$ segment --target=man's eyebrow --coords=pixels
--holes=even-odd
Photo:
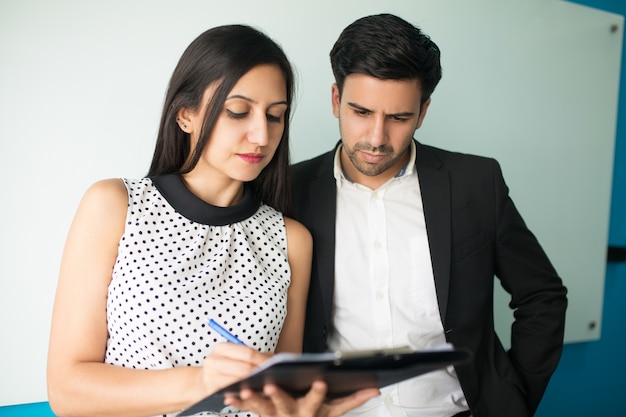
[[[347,104],[351,107],[357,110],[364,112],[372,112],[371,110],[365,107],[361,106],[356,103],[352,102],[348,102]]]
[[[251,103],[257,103],[256,101],[249,97],[238,94],[227,96],[226,100],[237,99],[241,99]],[[282,105],[288,105],[288,102],[285,100],[281,100],[283,101],[279,101],[271,103],[270,104],[269,106]]]
[[[352,102],[347,102],[348,105],[356,110],[363,112],[367,112],[371,113],[373,111],[356,103]],[[411,117],[415,115],[415,113],[413,112],[398,112],[400,113],[396,113],[386,114],[386,116],[391,117]]]

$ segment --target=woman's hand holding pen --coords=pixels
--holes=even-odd
[[[212,393],[245,377],[255,368],[270,357],[273,354],[267,353],[262,353],[252,348],[243,345],[231,343],[219,343],[205,359],[202,368],[202,381],[206,391],[204,396]]]
[[[338,417],[352,409],[361,405],[373,397],[380,395],[380,391],[375,388],[358,391],[348,396],[324,402],[328,386],[322,381],[315,381],[305,396],[298,398],[293,398],[275,385],[266,383],[262,394],[249,389],[242,390],[238,396],[226,394],[224,405],[254,412],[262,417]],[[212,354],[205,359],[204,368],[204,382],[207,387],[211,387],[211,393],[246,376],[257,366],[272,355],[271,353],[264,354],[245,346],[243,342],[211,318],[208,322],[210,327],[231,343],[218,344]],[[213,389],[216,384],[220,384],[217,388]]]
[[[361,405],[373,397],[380,395],[380,391],[376,388],[360,390],[351,395],[326,402],[324,402],[327,388],[325,383],[321,381],[315,381],[305,396],[298,398],[292,397],[273,384],[266,384],[262,394],[246,389],[241,391],[238,397],[234,395],[226,395],[224,404],[244,410],[248,410],[256,413],[263,417],[338,417],[352,409]]]

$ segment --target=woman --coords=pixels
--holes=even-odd
[[[246,26],[234,25],[209,29],[192,42],[181,57],[170,81],[151,167],[146,179],[106,179],[91,186],[82,199],[69,232],[63,256],[53,314],[48,363],[49,404],[58,416],[142,416],[174,414],[249,373],[274,351],[300,352],[312,248],[311,236],[303,226],[281,214],[289,212],[288,179],[288,126],[294,86],[293,70],[281,48],[263,33]],[[242,401],[230,399],[226,402],[264,413],[299,415],[337,415],[368,398],[361,395],[348,398],[335,407],[320,406],[326,387],[317,385],[302,399],[291,399],[271,385],[269,399],[244,391]],[[245,342],[246,346],[226,343],[207,326],[207,319],[215,319]]]

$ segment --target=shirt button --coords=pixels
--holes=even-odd
[[[391,396],[387,396],[385,399],[385,403],[388,405],[392,405],[393,403],[393,398]]]
[[[374,247],[375,249],[379,249],[383,246],[382,245],[379,241],[375,241],[374,243]]]
[[[378,290],[377,292],[376,290],[376,298],[379,300],[383,299],[384,295],[382,291]]]

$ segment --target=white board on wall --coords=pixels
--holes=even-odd
[[[499,160],[516,205],[550,257],[569,290],[565,340],[572,343],[600,338],[607,246],[622,41],[623,17],[566,2],[540,2],[501,5],[497,15],[483,18],[469,28],[461,12],[448,19],[448,26],[465,28],[474,34],[460,39],[438,27],[431,31],[443,51],[444,78],[429,109],[429,114],[420,134],[425,142],[446,148],[492,156]],[[512,315],[508,308],[509,296],[498,286],[496,312],[497,331],[508,347]]]
[[[449,0],[391,0],[382,4],[374,0],[336,2],[325,0],[305,4],[289,1],[214,3],[203,0],[152,0],[95,2],[26,0],[0,3],[0,174],[5,180],[0,216],[2,270],[0,296],[0,357],[5,358],[0,379],[0,405],[46,401],[45,366],[51,308],[64,239],[80,197],[90,183],[105,177],[142,177],[148,169],[167,81],[183,49],[200,33],[211,26],[242,22],[259,27],[282,44],[299,74],[298,100],[293,122],[292,153],[295,162],[327,150],[338,140],[338,129],[330,108],[331,73],[327,54],[343,26],[366,14],[393,12],[422,27],[442,49],[444,74],[417,140],[436,146],[495,157],[501,162],[513,199],[555,264],[571,292],[565,339],[572,342],[598,339],[600,331],[623,21],[623,17],[556,0],[476,0],[460,2]],[[498,294],[499,333],[506,339],[510,317],[503,293]]]

